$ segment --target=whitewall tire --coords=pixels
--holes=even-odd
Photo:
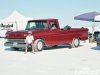
[[[71,47],[74,48],[75,48],[79,47],[80,43],[80,39],[78,38],[74,38],[71,44]]]
[[[44,47],[44,43],[42,39],[37,39],[36,41],[35,39],[34,46],[35,51],[42,51]]]

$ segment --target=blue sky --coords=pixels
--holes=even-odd
[[[100,12],[100,0],[1,0],[0,3],[0,19],[2,19],[9,16],[14,10],[16,10],[22,14],[26,16],[33,17],[34,19],[45,18],[55,18],[59,19],[60,23],[60,25],[61,27],[66,25],[75,26],[90,26],[93,24],[90,22],[80,21],[74,20],[74,16],[76,16],[83,13],[88,12],[90,12],[95,11]],[[96,26],[100,26],[100,23],[96,23]]]

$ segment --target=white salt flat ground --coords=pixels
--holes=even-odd
[[[86,43],[81,42],[81,46],[77,48],[69,49],[68,47],[64,46],[56,48],[48,48],[44,50],[41,52],[37,52],[34,54],[33,55],[30,51],[28,54],[24,54],[24,51],[16,51],[9,49],[11,48],[4,47],[3,43],[4,43],[5,40],[4,39],[0,39],[0,75],[100,75],[100,48],[96,47],[96,43],[93,43],[89,44],[88,42]]]

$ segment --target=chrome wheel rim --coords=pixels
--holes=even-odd
[[[43,47],[43,43],[42,42],[38,42],[37,46],[40,51]]]
[[[78,46],[79,42],[78,38],[77,40],[76,38],[74,41],[75,46]]]

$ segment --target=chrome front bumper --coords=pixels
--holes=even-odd
[[[7,42],[4,43],[4,46],[11,47],[22,47],[22,48],[26,47],[26,43],[23,41],[26,39],[7,39]]]
[[[23,47],[22,48],[26,47],[26,44],[24,43],[16,43],[6,42],[5,41],[4,46],[11,47],[21,47],[19,48]]]

